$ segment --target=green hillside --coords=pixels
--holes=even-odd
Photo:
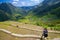
[[[50,0],[52,1],[48,0],[46,0],[42,2],[42,5],[40,5],[40,4],[35,7],[35,5],[33,9],[32,7],[32,10],[30,10],[27,12],[21,8],[13,6],[11,3],[1,3],[0,6],[0,21],[5,21],[9,20],[22,22],[26,24],[32,24],[45,27],[51,27],[51,29],[58,30],[60,30],[60,26],[59,28],[60,24],[60,1],[58,0],[52,0],[54,1]],[[51,4],[50,5],[50,3],[51,3]]]
[[[22,17],[23,17],[23,13],[24,13],[21,9],[14,6],[10,3],[1,3],[0,6],[0,13],[1,17],[0,15],[0,21],[11,20],[17,20]]]
[[[22,22],[32,24],[45,27],[51,27],[51,29],[58,30],[60,30],[60,2],[57,3],[52,5],[49,5],[45,4],[44,6],[44,4],[40,6],[38,4],[37,8],[35,8],[29,12],[25,18],[21,20],[18,21]],[[57,2],[57,1],[58,0],[54,1]],[[51,1],[52,1],[53,0],[51,0]]]
[[[10,21],[6,21],[4,22],[0,22],[0,29],[4,29],[11,32],[16,34],[29,35],[34,35],[41,36],[42,35],[42,31],[43,31],[42,27],[34,25],[21,23],[20,22]],[[25,38],[19,37],[13,36],[10,34],[4,32],[0,30],[0,40],[7,40],[5,39],[10,40],[29,40],[27,39],[26,38],[25,36]],[[52,31],[54,30],[50,30],[53,32],[51,32],[48,30],[49,31],[48,36],[49,34],[48,39],[48,40],[51,39],[51,40],[55,38],[60,38],[60,35],[59,37],[60,34],[60,30],[59,33],[57,32]],[[30,40],[31,38],[28,37]],[[18,24],[19,27],[17,27]],[[33,30],[34,28],[35,30]],[[38,30],[36,30],[36,29],[37,29]],[[35,39],[33,38],[35,40],[36,38]]]

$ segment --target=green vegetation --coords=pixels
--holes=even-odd
[[[60,32],[60,3],[57,3],[57,4],[49,6],[44,7],[44,9],[40,6],[39,6],[36,8],[30,11],[26,17],[23,19],[17,21],[30,24],[32,24],[40,26],[47,27],[48,28],[49,27],[53,30],[59,30]],[[42,6],[44,6],[43,4]],[[46,3],[46,5],[47,5],[47,4]],[[50,9],[49,10],[49,8],[50,8]]]
[[[0,21],[13,20],[15,21],[21,18],[21,16],[22,18],[24,13],[23,10],[14,6],[10,3],[1,3],[0,6]]]
[[[16,7],[9,3],[1,3],[0,6],[0,21],[7,21],[8,20],[21,22],[27,24],[32,24],[40,26],[47,27],[48,28],[49,27],[54,30],[60,30],[60,20],[59,22],[60,18],[60,3],[59,2],[55,4],[51,3],[54,5],[48,5],[49,3],[50,2],[52,1],[52,0],[51,1],[47,2],[46,0],[47,4],[46,5],[43,1],[41,7],[39,4],[35,9],[35,7],[31,10],[30,10],[27,12],[23,10],[20,8]],[[56,1],[54,1],[54,2],[58,2]]]
[[[54,0],[52,1],[52,0],[46,0],[42,2],[42,5],[39,4],[38,6],[36,6],[36,8],[35,7],[33,8],[33,7],[31,7],[33,9],[29,10],[30,8],[28,7],[29,9],[26,11],[26,9],[24,10],[24,8],[19,8],[19,7],[16,7],[12,5],[11,3],[0,3],[0,27],[1,29],[5,29],[13,33],[22,34],[22,35],[25,35],[26,34],[28,35],[28,34],[31,34],[31,35],[41,35],[43,33],[40,31],[39,30],[42,30],[44,26],[44,28],[49,28],[50,30],[54,30],[55,31],[56,30],[56,31],[60,31],[60,1],[59,0]],[[25,38],[18,38],[18,37],[14,37],[15,36],[10,35],[3,32],[2,31],[0,31],[0,40],[6,40],[7,39],[7,40],[24,40]],[[49,39],[53,39],[53,38],[60,38],[60,36],[59,37],[60,33],[49,32],[49,37],[48,37]],[[48,4],[51,3],[51,4]],[[49,1],[47,2],[47,1]],[[17,26],[19,26],[17,27]],[[40,27],[40,26],[42,26]],[[58,1],[59,1],[59,2]],[[45,3],[46,2],[46,3]],[[36,30],[35,30],[36,29]],[[37,30],[38,30],[38,31]]]

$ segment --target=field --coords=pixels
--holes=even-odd
[[[21,23],[12,21],[6,21],[4,22],[0,22],[0,29],[5,29],[13,33],[25,35],[27,34],[28,35],[40,35],[41,36],[43,29],[42,27],[34,25]],[[0,40],[7,40],[5,39],[10,40],[37,40],[34,38],[21,38],[10,35],[4,32],[0,31]],[[60,38],[60,33],[49,32],[49,35],[48,40],[50,39],[59,38]]]

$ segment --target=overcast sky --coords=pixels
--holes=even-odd
[[[0,4],[2,2],[8,2],[9,4],[9,2],[16,6],[31,6],[36,5],[42,2],[44,0],[0,0]]]

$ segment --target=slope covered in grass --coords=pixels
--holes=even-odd
[[[26,38],[24,37],[22,38],[14,36],[13,36],[2,31],[0,31],[0,40],[37,40],[34,38],[28,38],[30,37]]]
[[[41,37],[42,31],[39,31],[40,30],[43,30],[38,28],[42,28],[41,27],[34,25],[21,23],[13,21],[6,21],[4,22],[0,22],[0,29],[5,29],[13,33],[25,35],[30,35],[28,34],[33,35],[40,35]],[[7,34],[4,32],[0,31],[0,39],[2,40],[6,40],[7,37],[8,40],[20,40],[18,39],[22,40],[29,39],[29,38],[25,38],[21,39],[23,38],[19,38],[9,35],[11,34]],[[60,38],[59,34],[60,36],[60,33],[49,32],[49,37],[47,38],[51,39],[56,38]],[[38,29],[38,30],[37,32],[37,30],[31,30],[33,29]],[[18,25],[19,25],[19,27],[15,26]],[[24,25],[24,26],[23,27],[23,25]],[[36,27],[35,28],[35,26],[36,26]],[[28,29],[27,30],[27,28],[28,28]],[[30,28],[30,29],[29,30],[29,28]],[[53,35],[53,36],[52,37],[52,35]],[[10,39],[8,39],[8,38],[9,38]],[[35,40],[36,39],[34,39],[34,40]],[[30,39],[31,39],[31,38],[30,38]],[[33,38],[32,38],[32,39],[33,39]]]
[[[23,34],[38,34],[40,32],[32,30],[33,28],[34,30],[34,26],[32,24],[31,26],[26,24],[19,23],[19,22],[8,21],[6,22],[0,22],[0,28],[8,30],[14,33]],[[37,28],[38,29],[40,27],[35,27],[35,29]],[[18,24],[19,27],[17,27]],[[33,26],[33,27],[32,28],[32,26]],[[29,30],[29,28],[30,28],[30,29]]]

